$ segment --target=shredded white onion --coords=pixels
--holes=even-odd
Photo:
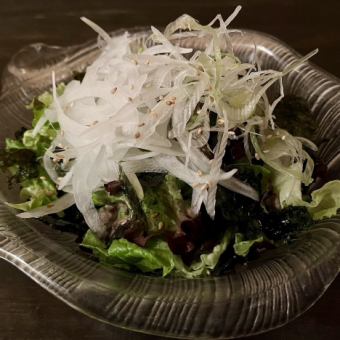
[[[55,201],[51,202],[51,203],[41,207],[30,210],[31,211],[21,213],[17,215],[18,217],[25,218],[38,218],[46,215],[59,213],[66,209],[70,207],[75,203],[73,194],[69,193],[67,193]]]
[[[272,111],[283,95],[282,85],[280,97],[271,104],[267,101],[266,90],[277,81],[281,83],[282,76],[308,59],[310,55],[281,72],[270,70],[260,70],[255,64],[241,63],[234,55],[229,33],[235,32],[227,27],[242,8],[238,6],[226,21],[219,15],[207,25],[202,25],[188,15],[183,15],[166,27],[164,34],[152,26],[152,34],[146,39],[139,39],[139,49],[134,36],[127,33],[112,38],[100,27],[86,18],[81,19],[101,36],[102,53],[87,69],[83,82],[73,81],[66,85],[63,95],[57,97],[54,72],[52,78],[54,102],[39,121],[35,130],[42,126],[46,120],[59,122],[61,132],[58,136],[58,142],[68,146],[57,155],[69,162],[69,171],[64,178],[58,178],[50,161],[51,150],[47,151],[44,160],[45,167],[52,179],[59,182],[59,187],[73,193],[77,206],[84,216],[90,228],[100,235],[104,230],[92,201],[92,192],[100,185],[119,178],[119,167],[123,169],[141,200],[143,191],[135,173],[142,172],[168,172],[193,187],[192,208],[197,214],[203,203],[212,219],[215,213],[216,192],[218,183],[229,189],[257,200],[259,196],[254,189],[234,178],[235,169],[226,173],[221,170],[222,161],[232,130],[237,127],[245,130],[245,147],[249,156],[248,134],[254,125],[272,126]],[[206,49],[187,56],[192,50],[173,44],[188,36],[209,39]],[[200,149],[208,143],[209,131],[217,131],[217,145],[213,150],[212,160]],[[210,126],[209,117],[211,111],[216,113],[219,126]],[[266,114],[258,118],[255,110],[261,102]],[[144,41],[152,39],[152,46],[147,47]],[[218,28],[213,27],[218,22]]]

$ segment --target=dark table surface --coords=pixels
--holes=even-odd
[[[107,30],[112,30],[116,28],[149,25],[161,26],[185,12],[194,16],[205,24],[218,13],[222,13],[225,17],[240,3],[244,8],[235,22],[236,26],[264,31],[276,36],[286,42],[300,52],[305,53],[317,47],[321,50],[312,61],[340,78],[340,2],[336,0],[315,1],[311,0],[286,0],[282,1],[264,0],[241,1],[227,0],[216,1],[186,0],[159,1],[143,0],[115,0],[53,0],[9,0],[0,2],[0,71],[12,55],[23,46],[35,42],[42,42],[59,45],[68,45],[85,41],[95,36],[78,18],[86,15]],[[59,301],[10,265],[0,259],[0,339],[118,339],[162,339],[145,335],[138,335],[111,327],[84,316]],[[256,336],[252,339],[331,340],[340,338],[340,278],[338,278],[315,306],[298,319],[283,327],[265,334]]]

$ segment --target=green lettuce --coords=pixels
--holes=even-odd
[[[32,110],[33,114],[33,117],[32,126],[35,127],[37,123],[44,114],[47,107],[48,108],[53,102],[53,96],[51,92],[45,91],[45,92],[38,96],[33,99],[30,105],[27,106],[28,109]],[[61,83],[57,86],[57,95],[59,96],[63,94],[65,88],[65,84]]]
[[[189,206],[185,200],[183,200],[181,192],[180,181],[176,178],[170,175],[162,176],[161,182],[150,185],[150,181],[146,183],[143,188],[144,190],[144,197],[141,203],[142,210],[145,214],[148,223],[149,232],[156,233],[162,230],[176,231],[179,227],[184,217]]]
[[[312,192],[310,202],[304,200],[301,191],[301,182],[293,176],[276,172],[273,178],[273,186],[276,193],[278,194],[280,201],[282,207],[295,206],[305,206],[314,220],[318,220],[334,216],[340,208],[340,180],[331,181],[327,183],[319,189]]]
[[[81,245],[87,248],[92,249],[95,255],[99,258],[101,262],[112,265],[112,266],[129,270],[134,269],[138,269],[145,273],[155,272],[153,271],[161,270],[164,276],[168,275],[175,267],[175,256],[171,251],[167,243],[160,239],[153,239],[148,241],[146,247],[143,248],[125,239],[120,239],[112,241],[108,248],[90,231],[88,231],[85,236]]]
[[[257,237],[256,239],[248,240],[244,240],[244,236],[242,234],[238,233],[236,233],[235,236],[235,242],[233,246],[235,254],[243,257],[247,256],[251,248],[254,244],[263,242],[264,241],[264,237],[262,236]]]
[[[26,202],[14,204],[7,203],[9,206],[22,211],[27,211],[49,204],[57,199],[57,190],[54,183],[46,175],[42,175],[39,177],[26,180],[21,184],[22,188],[20,192],[21,198]]]
[[[49,147],[56,136],[59,128],[58,124],[54,124],[47,122],[39,131],[36,135],[33,135],[33,129],[25,131],[21,139],[21,140],[6,138],[5,143],[6,141],[6,151],[25,150],[30,150],[34,152],[38,158],[44,155],[44,154]]]
[[[26,130],[20,138],[15,139],[7,138],[6,141],[6,145],[5,149],[9,152],[19,150],[30,150],[36,153],[37,158],[41,157],[49,147],[51,143],[55,138],[59,129],[59,124],[47,121],[35,135],[33,133],[33,129]],[[46,92],[41,95],[33,99],[32,103],[26,107],[32,110],[33,116],[32,127],[34,128],[47,109],[53,102],[53,97],[50,92]],[[60,84],[57,89],[58,96],[62,94],[64,90],[64,84]]]
[[[86,234],[82,242],[82,246],[92,250],[94,255],[103,263],[111,266],[128,270],[138,269],[145,273],[150,273],[161,270],[164,277],[172,273],[176,276],[188,278],[193,278],[203,276],[209,274],[216,266],[221,256],[224,252],[232,239],[232,235],[231,231],[227,231],[219,244],[214,247],[211,253],[201,255],[199,260],[195,262],[190,266],[186,266],[180,257],[172,253],[166,241],[159,238],[154,238],[149,240],[144,248],[137,245],[125,239],[120,239],[112,241],[110,245],[106,246],[103,242],[99,240],[93,232],[89,230]]]
[[[93,202],[97,207],[101,207],[107,205],[107,204],[124,203],[128,206],[130,207],[130,205],[128,197],[124,193],[120,193],[115,195],[110,195],[105,189],[96,191],[92,194],[92,198]]]
[[[177,269],[178,273],[188,278],[191,278],[199,276],[204,276],[209,275],[212,270],[216,267],[222,254],[224,253],[231,241],[232,237],[232,233],[229,228],[222,238],[220,243],[216,245],[213,249],[211,253],[205,254],[200,254],[200,260],[194,263],[188,268],[181,266],[177,265]]]
[[[301,201],[299,205],[307,206],[306,207],[314,220],[318,220],[331,217],[337,214],[338,209],[340,209],[340,180],[335,180],[327,183],[322,187],[320,189],[316,190],[311,193],[311,202],[307,202]]]
[[[0,154],[0,169],[4,172],[9,172],[11,176],[10,183],[14,179],[22,187],[20,195],[24,202],[15,204],[8,203],[8,205],[19,210],[28,211],[49,204],[57,199],[57,191],[55,183],[48,176],[41,163],[41,158],[49,147],[56,136],[60,126],[56,123],[51,123],[47,121],[35,135],[33,133],[34,129],[26,130],[18,132],[15,139],[7,138],[5,148]],[[52,93],[46,92],[35,98],[28,107],[33,113],[32,127],[34,128],[46,110],[53,101]],[[63,92],[64,85],[59,85],[57,91],[59,95]]]

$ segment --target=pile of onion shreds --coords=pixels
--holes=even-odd
[[[255,63],[243,63],[234,55],[230,34],[243,34],[236,30],[231,30],[227,27],[241,9],[237,7],[233,14],[225,21],[219,15],[205,27],[188,15],[184,15],[168,25],[163,33],[151,26],[151,34],[146,34],[142,37],[128,34],[111,37],[98,26],[85,18],[81,19],[99,34],[100,55],[87,69],[83,81],[74,80],[66,85],[64,93],[58,97],[56,93],[55,74],[52,75],[54,101],[35,127],[35,134],[47,122],[59,122],[60,131],[44,157],[44,165],[50,177],[65,194],[47,209],[24,214],[35,217],[60,211],[75,203],[91,229],[100,236],[104,236],[105,228],[92,201],[92,193],[106,183],[119,179],[122,170],[135,189],[139,199],[143,199],[143,190],[136,174],[143,172],[162,172],[171,174],[193,187],[191,211],[197,215],[203,203],[210,217],[214,219],[217,184],[258,201],[258,194],[253,188],[233,177],[237,169],[226,172],[221,170],[222,161],[229,139],[243,138],[249,154],[248,135],[254,127],[269,128],[274,126],[272,115],[274,107],[282,97],[282,76],[288,71],[260,70]],[[182,39],[199,39],[206,42],[206,49],[199,51],[181,47],[178,43]],[[281,96],[270,105],[266,94],[267,89],[278,80],[281,85]],[[208,147],[209,136],[212,131],[217,132],[217,144],[212,151],[213,157],[209,158],[201,151],[203,146]],[[65,177],[58,177],[55,164],[61,161],[66,172]],[[210,112],[217,113],[216,125],[210,126]],[[237,127],[244,131],[244,135],[236,136],[234,132]]]

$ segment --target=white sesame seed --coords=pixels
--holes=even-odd
[[[255,153],[255,158],[256,160],[260,160],[260,158],[258,154],[259,153]]]

